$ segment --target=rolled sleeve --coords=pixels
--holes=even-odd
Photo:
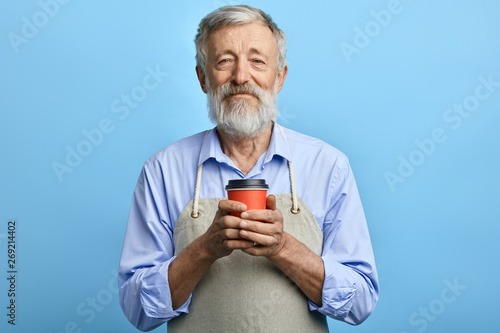
[[[164,265],[159,266],[159,269],[154,269],[144,275],[142,282],[142,286],[140,290],[140,300],[145,313],[148,317],[169,320],[183,313],[187,313],[191,297],[180,307],[173,311],[170,290],[168,282],[168,268],[171,262],[176,257],[174,257]]]
[[[137,270],[134,274],[123,283],[120,288],[120,304],[124,313],[130,322],[137,328],[143,331],[148,331],[157,327],[175,317],[188,312],[188,307],[191,300],[191,295],[188,299],[182,306],[174,310],[172,306],[168,281],[168,267],[174,257],[164,264],[149,268]]]
[[[309,306],[310,310],[316,310],[330,317],[338,319],[342,319],[346,318],[352,306],[352,300],[356,292],[356,286],[352,275],[352,271],[348,268],[335,261],[325,257],[322,257],[325,268],[325,281],[322,292],[322,306],[320,307],[311,301],[309,299]]]
[[[360,324],[371,314],[378,300],[379,289],[378,284],[378,279],[371,242],[365,217],[356,185],[347,158],[344,163],[337,166],[332,182],[329,198],[329,209],[323,227],[324,243],[323,252],[321,257],[324,263],[325,277],[322,292],[322,304],[321,308],[309,300],[310,310],[316,310],[330,317],[355,325]]]
[[[161,189],[162,185],[147,163],[141,173],[134,192],[120,263],[118,279],[119,287],[120,305],[127,319],[137,328],[143,331],[148,331],[183,313],[187,313],[191,297],[180,307],[174,310],[172,306],[170,288],[168,282],[168,269],[170,264],[175,258],[172,237],[172,229],[169,224],[165,197]]]

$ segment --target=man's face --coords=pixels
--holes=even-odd
[[[262,24],[253,23],[218,30],[209,36],[207,51],[207,61],[205,73],[198,66],[197,71],[203,91],[209,94],[209,103],[211,119],[217,122],[219,127],[239,137],[255,136],[263,126],[268,125],[270,121],[276,118],[276,94],[281,90],[287,71],[286,67],[278,74],[276,64],[278,51],[275,39],[270,29]],[[231,128],[236,126],[240,128]]]

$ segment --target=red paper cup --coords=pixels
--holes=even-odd
[[[258,210],[266,208],[266,202],[267,192],[269,188],[264,179],[238,179],[236,180],[230,180],[226,188],[228,195],[228,199],[238,201],[243,203],[247,206],[247,210]],[[232,215],[240,217],[240,213],[235,212],[231,212],[231,216]]]

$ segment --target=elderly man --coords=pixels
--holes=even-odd
[[[287,75],[285,35],[267,14],[258,9],[245,6],[227,6],[214,11],[201,21],[196,38],[197,58],[196,72],[202,89],[208,96],[210,119],[217,124],[215,128],[184,139],[165,148],[146,161],[134,192],[119,270],[120,303],[126,316],[138,328],[146,332],[168,321],[168,332],[329,332],[325,315],[352,324],[360,324],[373,310],[378,298],[378,282],[369,234],[353,175],[347,159],[341,152],[321,141],[284,128],[276,123],[276,99]],[[266,179],[270,187],[265,210],[250,210],[242,203],[225,199],[225,186],[230,179],[256,179]],[[241,213],[238,218],[230,212]]]

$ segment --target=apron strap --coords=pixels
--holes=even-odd
[[[198,167],[196,180],[195,191],[191,215],[192,218],[197,218],[200,216],[199,207],[199,196],[201,180],[203,162]],[[293,170],[293,165],[291,161],[288,161],[288,163],[290,178],[291,187],[292,205],[291,212],[294,214],[300,214],[300,209],[298,206],[298,202],[296,193],[294,173]],[[275,123],[279,128],[281,132],[287,143],[290,155],[291,157],[291,153],[286,136],[281,126]],[[211,130],[207,131],[203,140],[205,139],[210,131]]]
[[[199,207],[199,195],[201,180],[203,162],[198,167],[196,181],[195,189],[195,193],[191,215],[192,218],[197,218],[200,216]],[[203,141],[204,141],[208,134],[209,134],[210,130],[208,130],[205,135]]]
[[[292,202],[292,206],[291,211],[294,215],[300,213],[300,208],[298,207],[298,203],[295,186],[295,182],[292,162],[289,160],[288,162],[290,178],[291,188]],[[292,156],[290,148],[285,134],[282,127],[279,124],[275,124],[278,125],[281,132],[287,143],[287,144],[289,151],[290,157]]]

